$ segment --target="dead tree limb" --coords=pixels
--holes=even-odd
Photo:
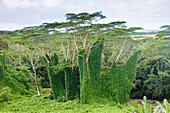
[[[117,57],[115,62],[117,62],[123,50],[123,49],[128,37],[126,37],[126,39],[124,41],[121,49],[118,56]]]

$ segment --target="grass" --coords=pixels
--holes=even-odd
[[[145,35],[132,35],[131,38],[135,40],[139,40],[144,39],[151,38],[155,39],[153,38],[157,38],[156,35],[157,34],[149,34]]]
[[[131,108],[127,106],[129,105],[122,105],[110,103],[106,104],[99,103],[91,104],[81,104],[80,105],[79,100],[75,100],[64,102],[57,102],[54,100],[49,99],[49,94],[43,94],[43,95],[39,97],[37,96],[25,97],[27,96],[16,96],[12,98],[9,102],[9,113],[88,113],[86,112],[91,113],[127,113],[122,109],[129,109]],[[4,102],[0,102],[0,113],[6,112],[6,106]]]

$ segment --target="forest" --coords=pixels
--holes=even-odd
[[[164,25],[160,26],[161,30],[158,32],[152,32],[153,36],[148,35],[144,32],[137,32],[138,30],[142,30],[142,27],[127,27],[125,21],[116,21],[103,24],[97,21],[107,18],[100,11],[99,12],[89,13],[67,13],[64,18],[68,21],[64,22],[42,23],[42,25],[25,27],[14,31],[2,30],[0,32],[0,112],[34,112],[40,113],[55,112],[59,113],[76,112],[102,112],[124,113],[128,112],[135,113],[170,113],[170,107],[168,101],[170,101],[170,25]]]

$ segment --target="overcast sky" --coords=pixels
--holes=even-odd
[[[148,30],[149,29],[158,29],[160,26],[170,24],[170,0],[0,0],[0,30],[11,30],[20,29],[27,26],[38,25],[39,25],[45,22],[50,22],[59,21],[57,22],[65,21],[65,14],[68,13],[76,13],[85,12],[92,13],[98,11],[102,11],[103,13],[107,18],[99,22],[104,22],[106,23],[114,21],[126,21],[128,27],[142,27]]]

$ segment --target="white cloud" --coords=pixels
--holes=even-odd
[[[2,2],[10,8],[25,8],[37,6],[37,3],[29,0],[3,0]]]
[[[0,0],[0,12],[1,16],[0,21],[1,23],[5,23],[4,25],[0,24],[0,29],[6,28],[6,30],[9,26],[9,30],[13,26],[17,28],[20,28],[18,25],[22,26],[22,24],[26,25],[31,24],[41,23],[44,22],[61,21],[65,21],[64,15],[67,13],[78,13],[85,12],[92,13],[98,11],[102,11],[103,13],[107,18],[100,21],[100,22],[104,22],[109,23],[107,22],[114,21],[123,20],[127,22],[128,26],[139,26],[149,28],[157,28],[165,24],[170,24],[170,19],[169,21],[170,15],[169,16],[170,8],[170,0]],[[15,24],[11,24],[12,23],[16,23],[16,26]],[[6,24],[9,22],[10,24]],[[59,19],[61,20],[56,20]]]
[[[41,19],[40,21],[41,25],[42,23],[46,23],[47,21],[47,23],[58,22],[63,22],[63,20],[59,19]]]
[[[43,2],[43,6],[48,7],[57,7],[61,5],[61,3],[65,0],[44,0]]]
[[[66,7],[67,12],[71,12],[78,13],[85,12],[92,13],[96,11],[96,10],[99,11],[96,9],[98,4],[97,4],[95,0],[88,0],[84,1],[78,0],[72,0],[73,3],[68,5],[68,7]]]
[[[95,7],[96,3],[94,0],[88,0],[87,3],[88,3],[87,6],[90,7]]]
[[[154,14],[158,15],[160,12],[160,11],[164,12],[161,10],[167,9],[170,4],[170,0],[108,0],[104,3],[106,4],[103,6],[105,9],[112,9],[112,11],[116,13],[117,15],[117,13],[122,14],[122,13],[127,14],[142,16],[147,16],[156,15]]]
[[[12,23],[0,22],[0,30],[8,30],[12,31],[18,29],[22,29],[22,28],[27,26],[27,27],[31,25],[24,24]],[[39,24],[32,24],[32,26],[37,25]]]

